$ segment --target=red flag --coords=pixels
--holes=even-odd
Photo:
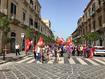
[[[28,51],[31,44],[31,43],[30,39],[26,39],[25,42],[25,52],[27,52]]]
[[[92,48],[91,47],[90,52],[89,58],[93,58],[93,53],[94,55],[95,48]]]
[[[38,41],[37,45],[41,46],[44,45],[44,41],[42,36],[41,35]]]
[[[73,44],[72,41],[72,37],[68,38],[68,39],[66,43],[68,44],[66,45],[72,45]]]
[[[64,44],[65,42],[65,41],[62,37],[61,39],[61,44]]]
[[[64,44],[65,42],[66,41],[62,38],[57,37],[59,38],[56,39],[56,43],[60,45]]]

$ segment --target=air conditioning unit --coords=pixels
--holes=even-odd
[[[7,15],[7,9],[5,9],[4,8],[3,13]]]
[[[0,12],[5,14],[6,16],[7,14],[7,9],[0,9]]]

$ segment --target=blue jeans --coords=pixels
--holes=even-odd
[[[40,61],[41,57],[41,54],[40,53],[36,53],[36,61]]]

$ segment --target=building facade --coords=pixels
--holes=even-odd
[[[52,35],[52,33],[51,29],[48,29],[44,23],[43,23],[41,19],[41,15],[40,10],[41,12],[41,6],[38,0],[0,0],[0,16],[8,16],[12,19],[11,20],[10,26],[11,30],[9,34],[9,36],[11,39],[11,43],[9,44],[11,52],[14,52],[15,48],[14,50],[15,46],[15,43],[19,43],[21,45],[23,41],[24,43],[24,39],[26,32],[26,28],[28,28],[28,27],[33,29],[38,32],[40,32],[45,35],[48,36]]]
[[[51,28],[51,24],[50,20],[46,19],[42,19],[42,20],[46,25],[50,30]]]
[[[95,42],[96,45],[100,45],[103,46],[101,45],[105,46],[105,37],[104,39],[105,35],[105,0],[90,0],[90,1],[86,7],[84,11],[84,12],[83,16],[80,17],[77,24],[78,25],[76,29],[72,34],[73,37],[78,40],[77,38],[81,38],[80,37],[87,34],[91,32],[97,32],[101,34],[101,39],[99,39],[96,41]]]

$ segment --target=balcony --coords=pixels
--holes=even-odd
[[[25,4],[27,7],[28,3],[27,0],[22,0],[23,4]]]
[[[35,11],[34,5],[30,4],[28,4],[29,7],[32,13],[33,12]]]
[[[103,0],[103,3],[105,3],[105,0]]]
[[[11,23],[15,24],[19,24],[20,22],[20,21],[16,19],[16,15],[12,15],[11,13]]]
[[[102,8],[102,4],[98,5],[97,4],[96,11],[99,12],[100,12]]]
[[[93,16],[95,13],[95,11],[92,11],[90,14],[90,16]]]
[[[100,9],[100,5],[97,5],[96,10],[99,10]]]

